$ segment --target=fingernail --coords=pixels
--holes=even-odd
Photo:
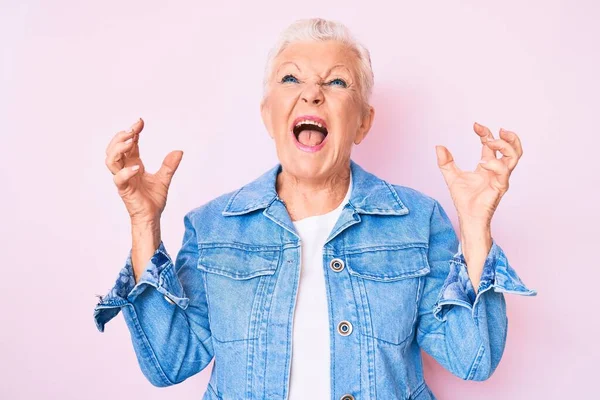
[[[139,169],[139,165],[135,165],[131,167],[131,170],[135,171]]]
[[[127,132],[130,133],[132,133],[134,131],[134,127],[141,121],[141,118],[139,118],[135,123],[131,125]]]
[[[125,144],[128,144],[132,142],[133,140],[133,138],[129,138],[129,139],[125,141]]]
[[[509,137],[509,138],[513,136],[512,135],[511,136],[510,131],[506,130],[503,128],[501,128],[501,133],[503,133]]]

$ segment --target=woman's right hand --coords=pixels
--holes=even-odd
[[[165,157],[161,166],[157,172],[153,174],[146,172],[140,156],[139,147],[139,135],[144,126],[144,122],[141,118],[126,131],[121,131],[114,135],[107,147],[105,164],[112,173],[114,182],[131,218],[132,224],[143,224],[158,221],[166,205],[167,196],[172,177],[178,167],[183,155],[183,151],[177,150],[171,152]]]

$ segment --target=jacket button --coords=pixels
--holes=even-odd
[[[352,324],[349,322],[344,320],[339,323],[337,329],[339,334],[343,336],[349,336],[352,331]]]
[[[345,394],[339,399],[342,400],[355,400],[354,396],[350,394]]]
[[[171,299],[165,295],[163,296],[166,300],[166,301],[170,303],[171,304],[175,305],[175,302]]]
[[[338,258],[335,258],[330,261],[330,267],[333,271],[338,272],[342,271],[344,267],[344,261]]]

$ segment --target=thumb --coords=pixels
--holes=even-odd
[[[167,186],[169,186],[173,176],[178,167],[183,156],[183,151],[179,150],[175,150],[167,154],[163,161],[161,166],[157,172],[158,177],[165,182]]]
[[[460,170],[455,163],[452,155],[449,150],[445,147],[437,144],[436,149],[437,163],[448,186],[450,186],[456,177],[460,172]]]

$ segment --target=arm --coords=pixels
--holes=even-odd
[[[457,236],[447,215],[439,203],[435,201],[430,221],[430,232],[428,256],[431,272],[426,276],[423,294],[419,307],[419,317],[417,321],[417,341],[420,347],[454,375],[466,380],[484,380],[490,377],[499,363],[505,347],[507,328],[506,304],[503,293],[511,293],[530,296],[537,295],[536,291],[527,288],[510,265],[503,251],[494,240],[484,261],[477,293],[475,292]]]
[[[132,246],[130,255],[134,279],[134,283],[138,282],[145,269],[145,267],[150,259],[155,254],[161,243],[160,222],[160,218],[157,218],[155,221],[138,224],[132,223]]]
[[[213,358],[212,338],[208,318],[208,310],[202,275],[197,269],[198,252],[196,232],[189,212],[184,218],[185,231],[181,248],[178,253],[174,265],[162,241],[148,262],[136,283],[132,266],[132,255],[131,251],[114,285],[107,294],[100,299],[94,310],[94,317],[97,329],[103,333],[105,324],[113,318],[122,310],[141,370],[150,382],[156,386],[169,386],[180,382],[204,369]]]

